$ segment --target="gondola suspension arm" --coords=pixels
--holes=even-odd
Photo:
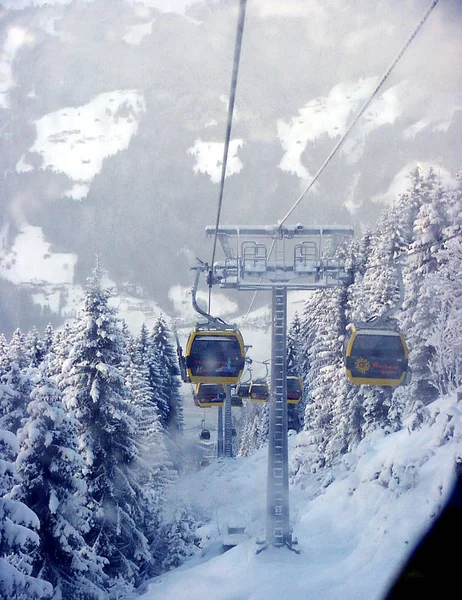
[[[191,291],[192,303],[194,310],[201,315],[207,319],[207,324],[216,324],[225,325],[224,321],[220,318],[214,317],[207,312],[198,305],[197,300],[197,291],[201,272],[206,271],[210,275],[209,266],[198,259],[198,265],[194,267],[191,267],[192,270],[196,270],[196,274],[193,286]]]

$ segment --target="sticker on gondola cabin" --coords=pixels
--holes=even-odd
[[[370,368],[370,364],[368,360],[364,358],[358,358],[355,362],[355,367],[360,373],[364,374],[368,372]]]

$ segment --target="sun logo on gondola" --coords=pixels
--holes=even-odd
[[[368,372],[370,368],[370,364],[368,360],[364,358],[358,358],[355,362],[355,367],[360,373],[364,374]]]

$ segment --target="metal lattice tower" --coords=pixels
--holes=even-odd
[[[224,450],[223,441],[223,410],[222,406],[218,406],[218,412],[217,419],[218,417],[217,430],[217,458],[223,458],[223,448]]]
[[[342,284],[348,279],[343,261],[334,256],[336,247],[347,237],[353,236],[353,228],[340,226],[324,227],[307,227],[300,224],[293,226],[221,227],[217,229],[210,226],[206,230],[208,235],[218,235],[226,258],[223,262],[216,262],[212,267],[212,281],[224,288],[232,288],[244,291],[272,290],[272,343],[268,459],[266,530],[266,545],[292,547],[292,537],[290,525],[288,467],[287,404],[287,346],[287,291],[292,290],[309,290],[331,288]],[[230,242],[232,238],[236,239],[235,250]]]
[[[225,413],[224,418],[224,456],[227,458],[233,458],[232,437],[232,424],[231,401],[231,385],[226,385]]]
[[[289,520],[288,450],[287,427],[287,371],[286,367],[287,307],[287,289],[283,286],[273,287],[272,298],[273,315],[272,330],[271,392],[270,399],[269,443],[271,450],[268,454],[267,500],[266,543],[277,546],[281,546],[291,539]]]

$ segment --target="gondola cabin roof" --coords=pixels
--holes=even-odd
[[[196,389],[194,395],[194,403],[198,406],[202,408],[223,406],[226,395],[225,385],[213,383],[200,383],[196,385]]]
[[[297,404],[302,400],[303,384],[302,379],[298,376],[289,375],[287,378],[287,402],[290,404]]]
[[[398,330],[391,328],[368,327],[367,325],[351,326],[351,336],[346,340],[345,351],[345,364],[347,377],[353,385],[373,385],[395,387],[405,383],[408,367],[408,348],[403,334]]]
[[[233,328],[219,329],[203,328],[199,326],[189,335],[185,352],[186,371],[192,383],[220,383],[233,385],[238,382],[244,369],[245,357],[245,349],[242,336],[238,330]]]

